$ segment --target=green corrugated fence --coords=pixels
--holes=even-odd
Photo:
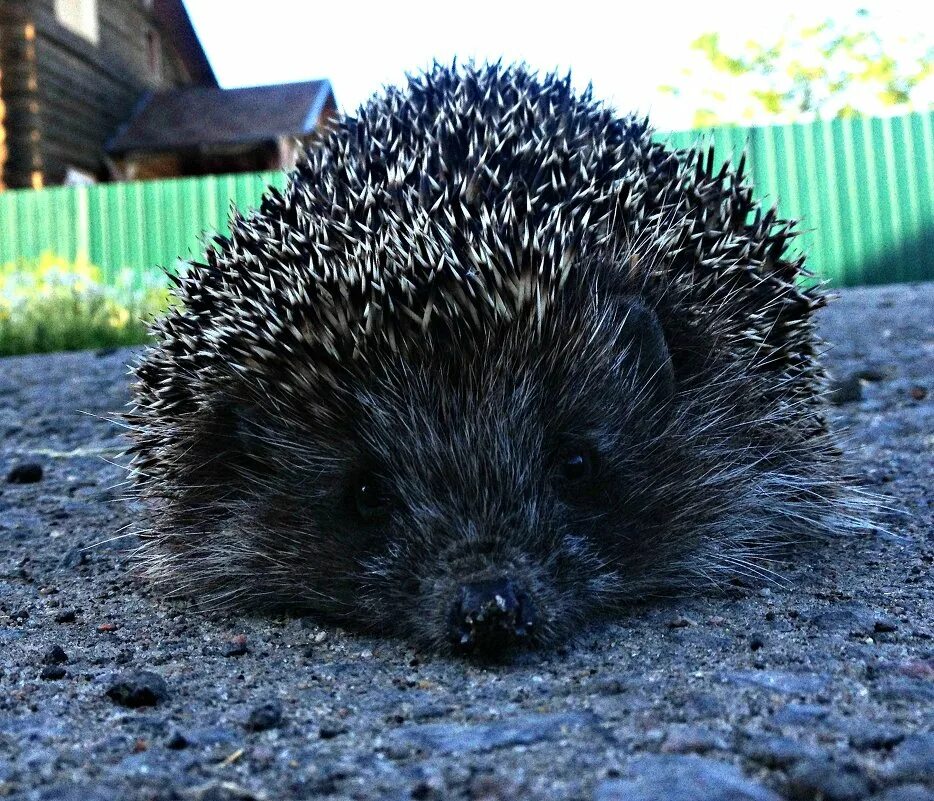
[[[23,258],[32,259],[49,250],[70,260],[83,255],[102,269],[105,279],[111,282],[122,268],[130,268],[137,274],[163,266],[173,267],[177,260],[196,257],[203,249],[201,239],[204,234],[229,231],[228,220],[231,205],[244,209],[256,206],[269,185],[284,186],[285,174],[276,171],[70,187],[59,187],[40,190],[19,190],[0,193],[0,264]]]
[[[795,245],[806,253],[810,270],[837,285],[873,284],[934,279],[934,112],[920,112],[889,118],[866,117],[748,128],[723,127],[700,133],[700,141],[712,142],[719,157],[737,159],[744,149],[757,196],[770,204],[777,204],[783,216],[800,220],[802,235]],[[666,135],[673,144],[685,148],[698,140],[699,131],[689,131]]]
[[[810,123],[747,128],[729,127],[658,135],[680,147],[712,142],[720,158],[736,160],[744,149],[758,197],[770,205],[777,203],[783,216],[802,220],[799,247],[807,254],[810,269],[838,286],[934,279],[934,112],[920,112],[897,117],[838,119]],[[84,254],[110,278],[127,266],[139,273],[199,255],[202,235],[226,230],[230,204],[242,209],[255,206],[268,184],[283,186],[284,174],[267,172],[0,193],[0,263],[37,256],[49,250],[70,259]]]

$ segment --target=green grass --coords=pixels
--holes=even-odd
[[[168,296],[164,282],[154,274],[142,288],[133,287],[131,271],[125,271],[114,286],[103,283],[100,269],[84,261],[71,262],[47,252],[37,260],[12,262],[0,266],[0,356],[134,345],[147,342],[147,322],[167,308]]]

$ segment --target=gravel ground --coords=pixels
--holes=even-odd
[[[113,535],[138,512],[119,501],[121,472],[108,461],[121,448],[118,428],[94,416],[118,410],[127,398],[126,351],[0,360],[0,797],[89,801],[108,799],[294,799],[314,797],[416,799],[595,799],[599,801],[776,801],[780,799],[907,801],[934,800],[934,546],[931,493],[934,473],[934,284],[847,291],[822,318],[823,334],[837,345],[827,357],[837,381],[834,416],[860,476],[905,513],[885,515],[884,526],[833,543],[788,567],[786,584],[764,588],[734,584],[724,594],[637,610],[617,624],[595,630],[556,652],[523,655],[508,666],[491,666],[433,657],[399,643],[355,636],[302,619],[248,619],[199,613],[182,603],[163,603],[132,577],[127,562],[131,539],[90,546]]]

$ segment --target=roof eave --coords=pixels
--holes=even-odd
[[[189,68],[194,67],[194,77],[199,84],[218,87],[219,83],[188,12],[183,0],[154,0],[153,12],[161,27],[168,32]]]
[[[317,128],[322,112],[323,112],[328,100],[333,94],[332,88],[329,80],[325,79],[321,79],[319,89],[317,95],[304,120],[302,133],[306,134],[314,132]]]

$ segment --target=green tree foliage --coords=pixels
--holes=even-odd
[[[922,32],[914,35],[889,35],[881,31],[868,11],[860,10],[851,18],[808,25],[793,19],[769,42],[725,43],[718,32],[704,33],[691,43],[694,63],[683,68],[677,83],[660,86],[661,91],[696,102],[694,121],[696,127],[735,123],[778,122],[934,108],[934,44]]]

